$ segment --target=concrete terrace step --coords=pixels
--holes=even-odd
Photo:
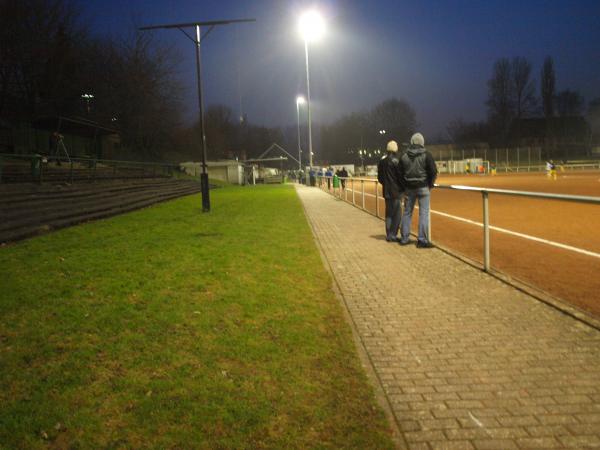
[[[55,194],[51,196],[38,196],[21,201],[5,205],[0,204],[0,215],[6,219],[6,221],[17,220],[22,217],[31,215],[31,210],[35,208],[37,215],[42,215],[62,209],[72,210],[78,208],[86,208],[90,204],[96,204],[105,200],[114,201],[115,198],[125,198],[129,196],[138,194],[143,195],[147,193],[153,193],[159,190],[165,190],[178,189],[182,188],[182,184],[165,184],[163,185],[140,185],[95,191],[79,192],[75,191],[65,192],[62,194]]]
[[[82,196],[72,195],[77,192],[77,188],[66,191],[64,199],[51,189],[45,189],[41,195],[43,199],[42,208],[39,201],[25,200],[19,203],[12,203],[8,206],[0,207],[0,242],[10,242],[29,237],[52,230],[88,221],[112,216],[148,206],[163,201],[200,192],[200,183],[188,181],[174,181],[167,183],[151,183],[145,187],[143,183],[137,182],[129,187],[120,186],[115,190],[103,183],[97,183],[95,188],[86,187]],[[49,194],[50,198],[43,198],[45,194]]]

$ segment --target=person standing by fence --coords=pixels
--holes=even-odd
[[[401,200],[403,189],[400,170],[400,161],[397,156],[398,146],[395,141],[389,141],[387,145],[387,155],[382,158],[378,164],[378,180],[383,186],[383,194],[385,201],[385,216],[386,238],[387,242],[397,242],[397,237],[401,220]]]
[[[400,160],[400,165],[406,197],[404,213],[402,219],[400,244],[405,245],[409,244],[412,215],[415,204],[418,198],[419,208],[419,218],[417,248],[432,248],[433,244],[429,240],[428,230],[429,226],[430,191],[433,187],[437,176],[437,169],[435,161],[430,152],[425,149],[423,134],[417,133],[411,137],[409,149],[403,154]]]
[[[345,167],[341,167],[343,168],[339,171],[339,176],[341,180],[341,184],[342,190],[345,190],[346,184],[346,180],[349,175],[348,172]]]
[[[330,191],[331,187],[331,183],[333,175],[333,168],[330,167],[326,170],[325,175],[326,179],[327,177],[327,190]]]

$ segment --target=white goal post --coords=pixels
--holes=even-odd
[[[437,168],[439,173],[452,174],[490,174],[490,162],[486,160],[474,158],[475,159],[455,160],[436,161]]]

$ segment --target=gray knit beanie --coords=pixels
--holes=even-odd
[[[415,133],[411,138],[411,142],[410,140],[411,145],[416,145],[421,147],[425,147],[424,146],[425,141],[423,135],[420,133]]]

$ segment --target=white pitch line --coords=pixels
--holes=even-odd
[[[490,230],[496,231],[545,244],[566,250],[567,250],[593,257],[600,258],[600,253],[590,251],[552,241],[521,233],[490,225]],[[435,210],[431,210],[431,213],[437,214],[449,218],[467,223],[481,227],[484,225],[481,223]],[[365,195],[375,197],[375,195],[366,193]],[[416,206],[417,210],[418,206]]]
[[[600,258],[600,254],[590,251],[567,245],[533,236],[490,225],[490,230],[498,231],[503,233],[538,242],[553,246],[559,248],[583,254],[589,256]],[[431,210],[432,213],[481,227],[483,227],[483,224],[478,222],[445,213],[439,211]]]

